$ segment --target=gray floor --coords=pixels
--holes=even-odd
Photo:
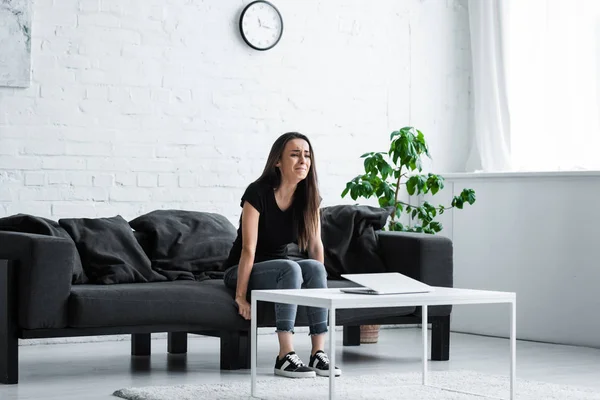
[[[20,346],[20,383],[16,385],[0,385],[0,400],[46,399],[59,400],[104,400],[117,399],[110,394],[117,389],[133,386],[168,385],[239,380],[249,381],[249,371],[220,372],[218,363],[219,343],[217,339],[190,335],[188,354],[176,356],[166,355],[166,341],[162,339],[152,340],[152,357],[133,357],[129,356],[130,346],[129,341]],[[555,383],[593,387],[600,390],[600,350],[587,348],[517,341],[517,377]],[[337,332],[338,348],[338,364],[346,376],[386,372],[420,372],[420,330],[415,328],[382,329],[379,343],[354,347],[341,347],[341,332]],[[430,362],[430,370],[451,370],[466,369],[486,373],[508,375],[509,361],[508,340],[454,333],[451,336],[451,362]],[[270,375],[277,349],[275,335],[259,335],[259,374]],[[296,350],[305,360],[310,349],[308,337],[298,332],[296,336]]]

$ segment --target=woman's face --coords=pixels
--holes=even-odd
[[[296,138],[289,141],[286,144],[280,159],[276,165],[281,170],[282,180],[292,183],[297,183],[306,178],[311,166],[311,157],[310,146],[305,140]]]

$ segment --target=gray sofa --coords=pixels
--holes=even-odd
[[[141,356],[150,355],[150,333],[168,332],[168,353],[183,353],[187,352],[187,334],[216,336],[220,338],[222,369],[249,368],[249,323],[238,315],[232,292],[224,286],[222,279],[191,280],[105,285],[72,283],[74,263],[78,256],[76,246],[68,239],[34,234],[0,231],[0,382],[7,384],[18,383],[18,339],[48,338],[101,335],[132,334],[131,355]],[[451,287],[453,283],[453,258],[451,241],[444,237],[420,234],[377,231],[379,253],[387,271],[400,272],[432,285]],[[420,324],[420,309],[413,307],[398,308],[337,310],[336,323],[343,327],[343,343],[347,346],[359,345],[359,326],[365,324]],[[449,360],[450,306],[436,306],[429,309],[429,321],[432,325],[431,360]],[[274,326],[273,309],[271,305],[263,304],[258,314],[258,325],[262,327]],[[304,311],[299,307],[297,326],[305,326],[307,322]],[[330,280],[329,287],[353,286],[348,281]]]

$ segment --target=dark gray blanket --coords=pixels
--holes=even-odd
[[[384,227],[388,218],[393,211],[392,207],[385,208],[357,205],[341,205],[321,208],[321,230],[325,259],[325,265],[329,279],[341,279],[341,274],[371,273],[385,272],[385,267],[379,253],[376,232]],[[299,252],[296,244],[288,247],[288,255],[293,259],[306,258],[308,254]]]

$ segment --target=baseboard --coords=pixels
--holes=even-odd
[[[76,337],[58,338],[36,339],[29,339],[23,340],[19,339],[19,346],[47,345],[56,344],[79,343],[109,342],[112,341],[131,341],[131,335],[106,335],[104,336],[92,336]],[[382,325],[380,329],[402,329],[420,327],[420,325],[414,324],[404,324],[402,325]],[[257,332],[261,335],[274,335],[275,331],[274,328],[259,328]],[[167,339],[167,333],[154,333],[150,335],[152,340]],[[309,331],[308,327],[297,327],[295,330],[296,333],[308,333]],[[197,335],[189,335],[190,339],[202,337]],[[343,327],[336,327],[336,331],[342,331]]]
[[[26,340],[19,339],[19,346],[48,345],[55,344],[78,343],[108,342],[111,341],[127,341],[131,340],[131,335],[106,335],[104,336],[91,336],[77,337],[55,338],[31,339],[24,339]],[[167,337],[167,333],[157,333],[152,335],[153,339],[157,338]]]

